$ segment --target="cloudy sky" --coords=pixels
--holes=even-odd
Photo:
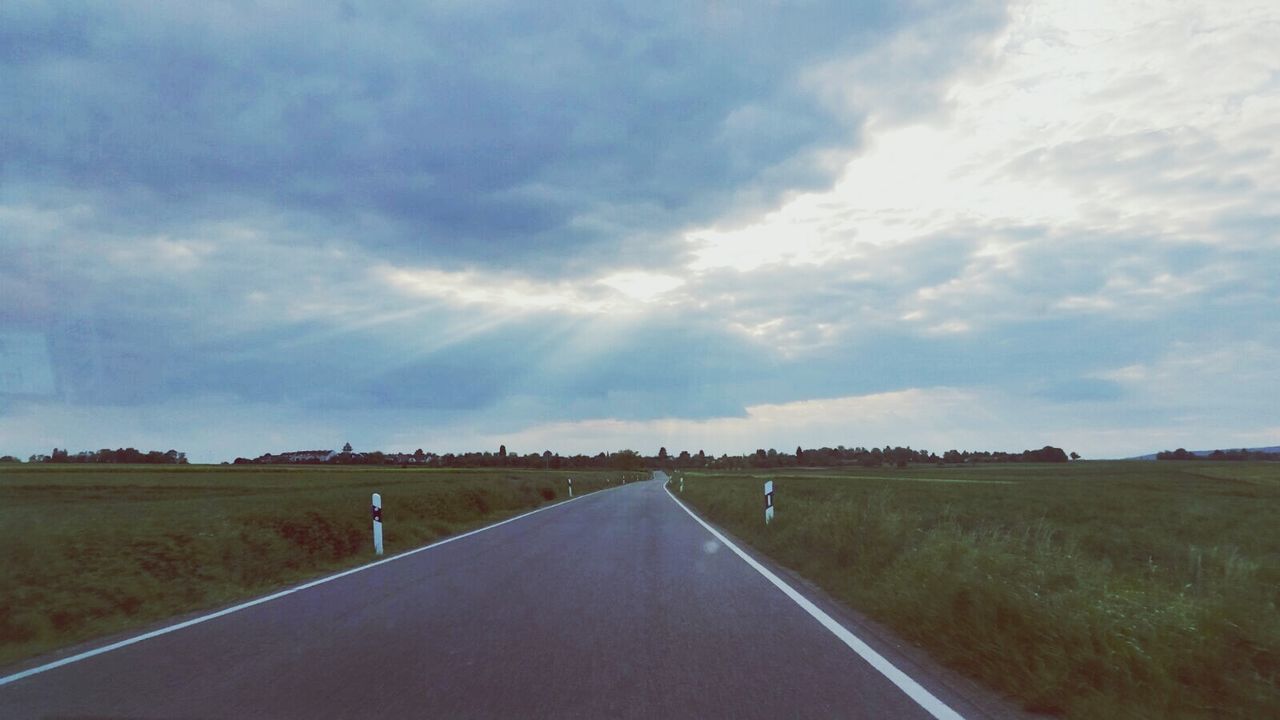
[[[0,17],[0,455],[124,446],[183,450],[199,462],[353,442],[357,449],[562,451],[701,449],[713,454],[827,445],[1019,450],[1053,443],[1092,458],[1163,450],[1280,444],[1280,7],[1273,2],[930,1],[658,2],[37,2],[6,0]]]

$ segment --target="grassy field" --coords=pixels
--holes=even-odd
[[[566,497],[566,477],[573,477],[576,495],[618,484],[626,473],[498,471],[448,471],[346,467],[276,467],[17,465],[0,470],[0,666],[72,643],[153,623],[180,613],[222,605],[284,585],[373,560],[369,505],[371,492],[383,494],[385,550],[390,555]]]
[[[685,473],[683,500],[745,541],[926,648],[939,660],[1018,699],[1028,709],[1075,718],[1277,718],[1280,710],[1280,464],[1230,463],[1081,462],[1068,465],[1017,465],[893,470],[710,474]],[[775,479],[776,521],[764,527],[762,480]]]

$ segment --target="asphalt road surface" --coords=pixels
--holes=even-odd
[[[0,717],[6,718],[747,718],[930,718],[935,717],[682,509],[655,479],[596,493],[421,552],[140,642],[0,685]],[[990,709],[883,645],[877,648],[947,709],[968,720],[991,717]],[[796,584],[803,596],[825,609],[835,605],[815,591]]]

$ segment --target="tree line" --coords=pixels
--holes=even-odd
[[[1196,460],[1247,461],[1280,461],[1280,452],[1271,452],[1260,450],[1251,450],[1243,448],[1237,450],[1227,449],[1217,449],[1205,455],[1179,448],[1173,451],[1167,450],[1156,453],[1156,460],[1188,461]]]
[[[408,466],[417,465],[445,468],[473,468],[504,467],[520,469],[596,469],[611,470],[694,469],[737,470],[793,467],[886,466],[905,467],[910,464],[1025,463],[1058,463],[1081,457],[1052,446],[1018,452],[948,450],[940,456],[926,450],[887,446],[883,448],[847,447],[806,449],[797,446],[795,453],[758,449],[752,454],[713,456],[700,450],[695,453],[685,450],[671,455],[664,446],[656,455],[646,456],[629,449],[592,455],[580,454],[565,456],[547,450],[541,453],[509,453],[504,445],[496,451],[436,454],[419,449],[412,453],[354,452],[348,442],[342,452],[298,451],[262,455],[256,458],[237,458],[233,464],[320,464]]]
[[[1041,463],[1064,462],[1081,457],[1076,453],[1067,454],[1062,448],[1046,446],[1038,450],[1026,450],[1021,452],[948,450],[940,456],[927,450],[898,446],[848,448],[840,446],[809,449],[797,447],[794,453],[780,452],[774,449],[758,449],[751,455],[710,457],[699,451],[695,456],[683,451],[668,460],[664,447],[656,459],[663,467],[668,464],[676,469],[698,468],[735,470],[739,469],[791,467],[837,467],[846,466],[879,467],[886,466],[905,467],[911,464],[945,465],[949,464],[1033,462]]]
[[[418,449],[412,453],[385,452],[381,451],[355,452],[348,442],[340,452],[313,451],[293,451],[274,454],[268,453],[251,459],[242,457],[236,458],[232,464],[301,464],[411,466],[418,465],[443,468],[475,468],[504,467],[516,469],[598,469],[628,471],[646,470],[646,459],[633,450],[564,456],[547,450],[542,453],[508,453],[504,444],[496,451],[449,453],[439,454]]]
[[[82,451],[71,455],[68,450],[54,447],[50,455],[38,454],[30,456],[29,463],[112,463],[145,464],[188,464],[186,454],[172,449],[164,452],[154,450],[145,452],[133,448],[103,449],[95,451]],[[18,461],[15,457],[11,461]]]
[[[844,446],[807,449],[798,446],[794,453],[763,448],[749,454],[713,456],[700,450],[695,453],[685,450],[670,455],[664,446],[656,455],[646,456],[629,449],[592,455],[580,454],[565,456],[548,450],[541,453],[509,453],[504,445],[493,451],[436,454],[419,449],[412,453],[372,451],[355,453],[348,442],[341,451],[297,451],[235,459],[234,464],[323,464],[404,466],[421,465],[445,468],[509,467],[519,469],[596,469],[634,471],[658,469],[693,469],[738,470],[795,467],[888,466],[905,467],[910,464],[955,465],[985,463],[1058,463],[1079,459],[1081,455],[1052,446],[1018,452],[949,450],[939,455],[926,450],[897,446],[848,448]],[[28,463],[189,464],[184,451],[141,451],[131,447],[71,453],[66,449],[54,448],[50,454],[37,454],[29,456]],[[1280,452],[1244,449],[1220,449],[1200,454],[1180,448],[1156,453],[1156,460],[1280,461]],[[22,463],[21,459],[12,455],[0,456],[0,463]]]
[[[671,455],[664,446],[655,455],[647,456],[629,449],[593,454],[562,455],[548,450],[541,453],[509,453],[504,445],[496,451],[449,453],[439,454],[418,449],[412,453],[374,451],[356,452],[348,442],[341,451],[294,451],[264,454],[254,458],[237,457],[232,464],[307,464],[440,467],[445,468],[483,468],[500,467],[517,469],[637,471],[659,469],[678,469],[743,470],[794,467],[890,466],[903,467],[914,464],[951,465],[986,463],[1061,463],[1081,457],[1052,446],[1018,452],[947,450],[941,456],[927,450],[897,446],[848,448],[844,446],[807,449],[797,447],[794,453],[762,448],[750,454],[713,456],[699,449],[695,454],[685,449]],[[100,463],[187,464],[186,454],[175,450],[142,452],[133,448],[105,449],[71,454],[65,449],[54,448],[50,455],[37,454],[30,457],[31,463]],[[1222,459],[1259,459],[1256,452],[1249,452],[1249,458],[1238,457],[1235,450]],[[1181,449],[1159,459],[1181,459],[1189,453]],[[19,462],[17,458],[6,456],[1,461]]]

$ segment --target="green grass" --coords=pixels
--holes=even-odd
[[[390,555],[566,497],[566,477],[574,477],[575,495],[616,485],[625,473],[431,470],[345,467],[275,467],[37,466],[17,465],[0,470],[0,666],[77,642],[150,624],[182,613],[222,605],[322,574],[373,560],[369,494],[380,491],[384,505],[385,552]]]
[[[1074,718],[1280,718],[1280,464],[1228,463],[1081,462],[1068,465],[1021,465],[862,471],[781,471],[777,476],[685,473],[684,499],[704,516],[930,651],[937,659],[1019,700],[1027,709]],[[763,526],[762,478],[775,479],[776,520]]]

